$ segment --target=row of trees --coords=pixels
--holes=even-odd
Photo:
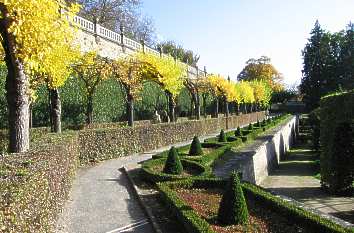
[[[339,32],[331,33],[321,28],[320,23],[316,21],[314,28],[311,32],[311,36],[308,41],[303,51],[303,75],[300,87],[300,90],[303,95],[303,100],[306,104],[309,110],[311,110],[319,106],[319,102],[321,97],[335,91],[350,90],[354,88],[354,25],[351,23],[347,25],[346,29]]]
[[[43,85],[48,88],[49,93],[51,130],[55,132],[61,132],[61,105],[59,89],[63,86],[68,78],[73,76],[79,79],[84,83],[86,106],[86,123],[91,124],[93,117],[93,100],[97,87],[103,80],[110,79],[117,80],[125,95],[128,122],[132,127],[134,123],[134,102],[139,99],[144,82],[153,82],[158,84],[168,98],[169,119],[175,121],[176,98],[185,86],[188,90],[192,100],[195,118],[200,120],[200,96],[206,103],[205,98],[212,96],[215,102],[215,116],[218,116],[220,103],[223,103],[225,115],[229,115],[229,103],[234,103],[238,112],[242,104],[245,112],[267,106],[271,97],[272,87],[267,81],[257,80],[235,83],[220,76],[212,74],[208,75],[202,74],[198,79],[189,79],[186,65],[176,61],[176,58],[139,52],[135,54],[114,60],[110,60],[101,57],[94,51],[83,54],[79,53],[80,49],[72,45],[76,30],[73,26],[73,16],[79,11],[79,6],[75,4],[68,6],[64,0],[10,0],[0,2],[0,29],[2,52],[7,69],[6,83],[5,87],[8,110],[9,142],[9,152],[21,152],[29,149],[29,130],[31,119],[31,109],[36,100],[36,90]]]
[[[183,88],[187,89],[190,95],[193,108],[193,114],[197,120],[201,118],[201,102],[200,98],[203,98],[203,103],[206,103],[206,99],[212,97],[215,101],[215,116],[218,116],[219,110],[219,103],[224,103],[226,116],[229,114],[229,103],[235,103],[238,113],[242,104],[244,112],[258,110],[259,108],[268,106],[271,96],[272,90],[266,81],[259,80],[235,82],[226,79],[219,75],[211,74],[203,74],[196,78],[188,78],[187,69],[186,65],[178,62],[170,56],[160,56],[153,54],[140,52],[112,61],[101,58],[94,52],[90,52],[80,56],[78,60],[73,63],[73,74],[84,82],[87,103],[86,104],[86,124],[92,123],[93,115],[93,98],[98,85],[104,80],[110,78],[116,80],[124,92],[126,107],[128,125],[133,126],[134,122],[134,102],[140,98],[140,94],[143,88],[144,82],[154,82],[158,84],[164,92],[168,99],[169,118],[172,122],[176,120],[175,112],[176,104],[176,99]],[[57,115],[54,119],[60,119]]]

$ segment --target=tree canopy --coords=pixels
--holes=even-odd
[[[262,80],[268,82],[268,83],[274,91],[282,90],[284,88],[282,82],[283,78],[282,74],[278,72],[276,68],[271,64],[271,60],[268,56],[263,56],[257,59],[252,58],[247,61],[246,65],[237,77],[240,82],[241,80],[245,81]]]

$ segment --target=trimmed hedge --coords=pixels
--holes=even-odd
[[[219,223],[227,225],[243,224],[247,224],[249,216],[247,206],[243,192],[240,180],[237,173],[233,172],[230,177],[228,183],[225,188],[224,192],[222,196],[218,212],[217,218]]]
[[[321,153],[320,157],[321,175],[321,184],[332,193],[336,194],[340,194],[342,191],[350,189],[350,187],[345,187],[348,183],[352,183],[354,179],[354,159],[353,155],[344,161],[341,161],[341,166],[335,163],[338,162],[338,155],[336,150],[338,143],[342,143],[340,138],[335,137],[337,127],[343,123],[350,124],[352,129],[354,128],[354,91],[345,93],[340,93],[322,98],[320,102],[320,107],[321,133],[320,137]],[[338,170],[348,170],[353,172],[348,173],[346,177],[340,177],[342,172]],[[342,182],[341,188],[337,182],[340,179],[350,180],[345,184]],[[352,141],[352,146],[354,142]]]
[[[182,175],[177,175],[169,174],[162,172],[157,172],[152,169],[156,166],[157,166],[165,164],[166,160],[166,158],[161,158],[159,159],[155,159],[149,160],[143,163],[142,166],[141,173],[141,177],[146,181],[155,183],[165,181],[169,181],[181,179],[185,179],[186,177]],[[187,170],[191,169],[195,170],[200,174],[197,176],[207,176],[211,171],[207,168],[194,161],[187,160],[185,159],[181,159],[181,162],[184,169]]]
[[[213,177],[211,165],[219,158],[232,148],[236,148],[242,146],[244,141],[249,141],[253,140],[262,133],[263,133],[263,129],[256,129],[249,132],[247,136],[239,137],[233,137],[234,131],[227,132],[225,135],[229,142],[223,143],[217,142],[218,137],[207,139],[206,142],[202,143],[202,147],[207,148],[217,148],[209,153],[205,154],[201,156],[189,156],[186,154],[185,156],[181,156],[182,162],[185,161],[193,162],[204,169],[202,176],[207,177]],[[182,179],[180,178],[182,177],[172,176],[162,173],[155,173],[152,168],[152,167],[162,163],[166,160],[168,150],[153,156],[151,160],[144,162],[142,166],[142,177],[148,181],[152,182],[156,182],[168,180]],[[266,129],[270,129],[276,126],[289,118],[289,115],[285,115],[274,121],[265,127]],[[191,145],[187,145],[182,147],[177,148],[177,152],[188,150]]]
[[[196,135],[193,139],[188,155],[191,156],[199,156],[203,154],[203,152],[201,144],[198,137]]]
[[[46,139],[38,139],[32,147],[31,151],[26,153],[6,155],[0,158],[0,232],[50,232],[53,230],[57,215],[60,211],[68,195],[78,162],[78,157],[79,149],[76,135],[70,134],[57,135],[49,134]]]
[[[332,233],[353,233],[354,229],[345,228],[327,219],[321,217],[315,214],[273,195],[270,193],[255,185],[248,183],[244,183],[241,185],[247,200],[251,198],[259,205],[270,209],[287,218],[290,222],[294,222],[304,227],[311,232]],[[157,185],[161,195],[162,199],[166,204],[170,211],[176,215],[179,220],[184,226],[188,233],[215,233],[211,228],[208,222],[202,218],[189,206],[180,199],[174,190],[179,188],[192,189],[224,188],[227,183],[225,180],[213,179],[186,179],[181,181],[158,183]]]
[[[168,174],[175,175],[180,175],[183,171],[183,166],[179,158],[177,150],[176,151],[175,147],[172,147],[169,151],[169,153],[166,161],[164,167],[163,172]]]

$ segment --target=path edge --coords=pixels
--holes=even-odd
[[[152,212],[147,206],[145,202],[141,197],[143,195],[140,190],[135,183],[133,179],[129,173],[129,170],[132,170],[127,167],[128,166],[125,166],[121,167],[121,169],[122,171],[128,179],[128,182],[132,189],[134,194],[137,198],[140,205],[147,216],[148,219],[152,225],[153,229],[155,232],[156,233],[163,233],[158,223],[157,222],[155,217]]]

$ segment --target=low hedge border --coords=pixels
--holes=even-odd
[[[264,132],[263,128],[266,129],[270,129],[276,126],[286,120],[291,116],[285,115],[280,117],[272,123],[267,125],[262,128],[255,129],[247,132],[247,136],[239,137],[233,136],[235,131],[231,131],[226,133],[228,140],[228,142],[223,143],[206,140],[206,142],[202,143],[202,147],[216,147],[217,149],[207,154],[200,156],[181,156],[181,160],[192,162],[204,168],[202,176],[207,177],[213,177],[212,170],[212,164],[226,152],[232,148],[237,148],[245,144],[243,143],[245,142],[249,143],[262,133]],[[181,177],[173,175],[169,175],[164,173],[157,173],[152,170],[151,167],[157,164],[160,164],[166,160],[168,152],[168,150],[152,156],[152,160],[147,161],[142,164],[142,177],[146,180],[154,183],[162,181],[170,181],[180,179],[186,179],[186,177]],[[189,149],[190,145],[188,145],[177,148],[178,151],[184,151]],[[217,140],[217,137],[211,139]],[[248,128],[247,126],[242,129]],[[246,137],[246,140],[243,138]]]
[[[165,164],[166,158],[159,158],[161,159],[157,159],[149,160],[143,163],[141,171],[141,176],[144,180],[155,183],[165,181],[169,181],[182,179],[186,179],[186,177],[185,176],[177,175],[165,174],[167,173],[153,171],[153,167],[157,165],[161,165]],[[181,162],[184,168],[188,168],[197,170],[200,173],[196,176],[206,176],[211,173],[210,168],[202,166],[202,165],[196,162],[184,159],[181,159]]]
[[[248,183],[242,183],[242,187],[245,194],[246,198],[253,198],[258,204],[276,211],[286,217],[291,222],[295,222],[305,227],[313,232],[330,233],[353,233],[354,229],[345,228],[337,224],[330,220],[321,217],[294,204],[288,202],[265,191],[261,188],[255,185]],[[186,179],[178,181],[158,183],[157,185],[162,199],[166,204],[170,211],[172,211],[185,227],[188,233],[215,233],[211,228],[207,221],[203,219],[189,206],[182,201],[173,189],[180,188],[223,188],[226,184],[227,181],[213,178],[205,179],[195,179]]]

